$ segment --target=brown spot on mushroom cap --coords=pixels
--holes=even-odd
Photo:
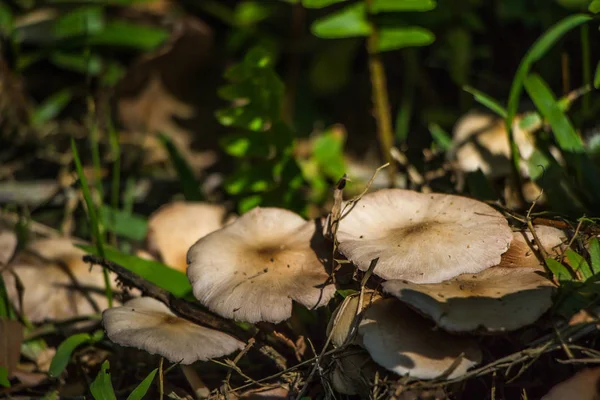
[[[451,379],[462,376],[467,370],[481,361],[481,352],[474,340],[464,337],[454,336],[438,329],[430,322],[411,310],[397,299],[390,298],[376,300],[365,312],[364,317],[360,323],[359,330],[363,345],[376,363],[400,375],[407,375],[420,379],[429,379],[438,378],[454,366],[447,377]]]
[[[383,284],[384,290],[428,316],[441,327],[449,331],[474,331],[479,329],[490,332],[498,332],[514,330],[535,322],[552,304],[551,298],[554,288],[553,283],[535,269],[529,268],[515,268],[493,267],[475,275],[465,274],[439,284],[415,284],[398,280],[387,281]]]
[[[198,325],[177,316],[170,311],[167,306],[159,301],[149,297],[141,297],[129,301],[123,306],[109,309],[103,312],[103,324],[109,338],[114,342],[124,346],[137,348],[153,354],[158,354],[175,363],[189,364],[199,360],[206,360],[230,354],[245,347],[243,343],[225,333]]]
[[[354,207],[340,222],[337,234],[340,252],[365,272],[374,258],[379,259],[373,273],[385,279],[404,279],[418,283],[433,283],[443,281],[464,273],[476,273],[499,263],[512,238],[512,232],[503,216],[485,203],[459,196],[436,194],[428,195],[403,189],[385,189],[365,195],[360,201],[365,208]],[[369,238],[360,240],[361,234]]]
[[[224,317],[251,322],[263,321],[278,322],[291,317],[292,299],[310,308],[324,306],[334,294],[335,288],[330,282],[325,266],[332,252],[316,227],[316,221],[306,221],[299,216],[287,210],[275,208],[256,208],[242,216],[233,223],[199,240],[188,252],[190,263],[187,273],[193,287],[194,294],[205,306]],[[235,271],[242,271],[243,276],[235,275]]]

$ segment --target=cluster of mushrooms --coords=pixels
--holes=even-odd
[[[461,376],[482,360],[482,353],[475,339],[475,335],[507,332],[532,324],[550,308],[555,286],[546,273],[535,242],[550,256],[562,254],[567,238],[563,231],[545,226],[535,226],[536,241],[530,231],[513,232],[504,216],[489,205],[466,197],[442,194],[427,194],[401,189],[382,189],[345,203],[332,235],[330,219],[306,220],[291,211],[278,208],[256,208],[239,217],[227,217],[224,208],[205,204],[175,203],[165,206],[150,218],[147,257],[157,258],[187,274],[196,299],[209,310],[225,318],[251,323],[261,322],[279,323],[291,318],[293,301],[312,310],[327,305],[337,291],[333,258],[344,258],[371,279],[355,293],[346,297],[332,315],[327,332],[328,342],[341,349],[334,357],[330,380],[334,389],[345,394],[361,394],[380,366],[399,375],[419,379],[453,379]],[[119,306],[107,310],[100,294],[95,302],[104,309],[102,319],[108,337],[117,344],[139,348],[183,365],[228,355],[244,348],[246,343],[226,333],[195,324],[175,314],[163,303],[150,297],[137,297]],[[38,308],[39,300],[26,297],[21,309],[34,321],[57,316],[59,309],[81,303],[59,301],[48,310]],[[70,274],[87,267],[81,260],[82,252],[70,243]],[[12,270],[23,281],[36,266],[17,257]],[[61,239],[53,239],[52,254],[40,254],[39,242],[31,244],[40,257],[56,259],[62,250],[57,244]],[[178,224],[188,224],[196,233],[181,235]],[[98,275],[93,275],[96,282],[86,281],[101,286]],[[10,298],[17,300],[8,283]],[[192,211],[203,218],[189,218]],[[39,297],[50,298],[49,289]],[[9,281],[12,275],[2,272]]]

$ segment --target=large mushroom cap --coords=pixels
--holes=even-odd
[[[528,230],[520,232],[513,232],[513,239],[507,252],[502,255],[501,266],[506,267],[529,268],[544,268],[536,254],[538,250],[537,246],[533,240],[533,234]],[[534,229],[540,242],[547,254],[551,257],[555,257],[560,256],[567,246],[567,236],[565,232],[559,229],[553,227],[541,225],[534,225]]]
[[[384,290],[433,319],[437,325],[449,331],[473,331],[481,329],[490,332],[507,331],[514,330],[533,323],[552,306],[553,283],[535,269],[529,268],[510,268],[494,267],[477,274],[465,274],[441,283],[420,285],[400,280],[393,280],[383,283]]]
[[[579,372],[570,378],[553,387],[546,395],[542,397],[542,400],[569,400],[573,399],[582,400],[596,400],[600,399],[600,368],[588,368]]]
[[[103,293],[105,285],[102,270],[98,268],[90,269],[90,265],[81,260],[85,252],[74,246],[74,239],[68,238],[51,238],[33,241],[23,250],[17,253],[10,265],[11,270],[16,274],[24,287],[22,311],[31,322],[40,322],[48,319],[59,320],[99,312],[108,307],[108,301]],[[12,304],[19,308],[19,297],[14,276],[9,271],[5,271],[1,274],[5,280],[8,294]]]
[[[189,266],[187,272],[196,298],[211,310],[225,317],[251,322],[265,321],[278,322],[291,317],[292,299],[309,308],[314,308],[327,304],[335,292],[335,287],[328,283],[329,276],[325,269],[323,259],[331,255],[313,221],[308,222],[292,212],[276,208],[255,208],[227,226],[199,240],[188,252]]]
[[[206,203],[177,201],[165,205],[160,208],[149,217],[148,224],[148,232],[146,240],[147,245],[151,252],[158,256],[165,264],[183,272],[187,269],[186,254],[189,248],[199,239],[223,227],[226,215],[225,207]]]
[[[365,195],[340,221],[337,236],[340,251],[363,271],[368,269],[372,260],[379,258],[373,273],[385,279],[402,279],[418,283],[436,283],[464,273],[476,273],[499,263],[512,238],[512,232],[503,216],[485,203],[459,196],[439,194],[426,194],[400,189],[386,189]]]
[[[468,369],[481,361],[481,353],[476,343],[467,338],[458,337],[436,329],[434,325],[395,299],[381,299],[374,302],[365,312],[364,317],[359,326],[359,332],[362,336],[363,344],[375,362],[386,368],[400,375],[408,375],[414,378],[423,379],[431,379],[445,376],[450,379],[462,376]]]
[[[200,326],[177,316],[170,311],[168,307],[159,301],[148,297],[132,299],[122,306],[109,309],[103,312],[103,323],[108,336],[115,343],[144,350],[152,354],[159,354],[174,363],[190,364],[196,361],[225,356],[243,348],[243,343],[227,334],[208,328]]]

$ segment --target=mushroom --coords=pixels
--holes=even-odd
[[[9,267],[19,279],[24,286],[23,302],[21,312],[25,314],[31,322],[41,322],[47,319],[59,320],[71,318],[75,316],[97,313],[108,307],[108,302],[104,294],[105,285],[102,270],[97,268],[91,270],[89,265],[82,261],[84,251],[74,246],[75,240],[68,238],[50,238],[33,241],[23,250],[16,254]],[[10,271],[6,270],[1,274],[6,283],[9,298],[15,307],[20,308],[19,296],[16,286],[15,278]]]
[[[243,348],[244,344],[240,341],[225,333],[198,325],[177,316],[170,311],[168,307],[159,301],[149,297],[131,299],[122,306],[108,309],[103,312],[103,324],[110,340],[122,346],[133,347],[161,356],[174,363],[180,363],[187,365],[199,360],[206,360],[227,355]]]
[[[331,372],[331,383],[333,387],[337,392],[348,395],[356,395],[360,394],[362,398],[367,398],[374,379],[377,368],[375,364],[365,351],[357,347],[351,347],[346,351],[336,356],[333,360],[334,366]]]
[[[465,197],[441,194],[426,194],[400,189],[384,189],[365,195],[341,219],[337,233],[338,249],[361,270],[366,271],[373,260],[377,259],[373,273],[385,279],[402,279],[417,283],[437,283],[465,273],[476,273],[498,264],[512,239],[512,232],[505,218],[498,212],[484,203]]]
[[[337,347],[344,345],[348,339],[352,337],[358,327],[357,318],[364,309],[366,307],[381,296],[374,291],[370,290],[366,290],[363,295],[362,300],[362,306],[359,313],[358,306],[360,299],[360,294],[348,295],[344,300],[335,310],[331,316],[327,328],[327,338],[331,337],[331,342]]]
[[[146,244],[151,253],[168,265],[184,273],[187,267],[186,254],[189,248],[200,238],[223,227],[226,216],[226,209],[222,206],[198,202],[192,202],[176,201],[162,206],[148,218],[148,231],[146,239]]]
[[[454,336],[438,329],[431,323],[411,310],[397,299],[390,298],[377,300],[365,311],[364,316],[359,326],[359,333],[362,337],[363,345],[376,363],[400,375],[408,375],[413,378],[422,379],[445,378],[451,379],[464,375],[468,369],[481,361],[481,351],[475,342],[469,338]]]
[[[583,400],[596,400],[600,399],[600,368],[586,368],[568,379],[554,386],[546,395],[542,397],[542,400],[568,400],[572,399]]]
[[[204,237],[191,247],[188,253],[188,277],[193,287],[193,293],[198,300],[212,311],[224,317],[249,322],[267,321],[276,323],[291,317],[293,300],[309,308],[316,308],[327,304],[336,291],[334,285],[328,283],[329,276],[325,268],[325,260],[332,254],[314,221],[308,221],[288,210],[276,208],[255,208],[223,228]]]
[[[489,332],[501,332],[514,330],[533,323],[551,307],[554,284],[536,269],[530,268],[513,268],[493,267],[477,274],[464,274],[447,281],[435,284],[414,284],[404,280],[393,280],[383,283],[384,291],[391,294],[432,319],[437,325],[446,330],[457,332],[481,330]]]
[[[504,267],[533,268],[537,268],[544,269],[543,265],[538,258],[536,254],[538,248],[533,239],[533,234],[528,230],[513,233],[513,239],[507,252],[502,255],[502,260],[500,265]],[[556,257],[560,256],[567,246],[567,237],[564,231],[553,227],[541,225],[534,225],[535,232],[546,253],[551,257]]]

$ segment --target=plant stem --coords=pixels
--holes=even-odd
[[[390,153],[394,143],[394,132],[393,132],[386,78],[384,66],[377,48],[378,38],[378,31],[376,26],[372,23],[372,31],[367,40],[367,45],[369,69],[372,89],[372,98],[379,142],[384,161],[390,164],[388,170],[389,186],[394,187],[396,172],[396,165]],[[366,0],[367,10],[371,7],[372,0]]]
[[[589,29],[589,25],[585,24],[581,26],[581,39],[582,63],[583,85],[591,84],[592,80],[591,65],[590,48]],[[591,96],[589,92],[584,95],[582,104],[583,112],[584,116],[588,116],[591,106]]]

